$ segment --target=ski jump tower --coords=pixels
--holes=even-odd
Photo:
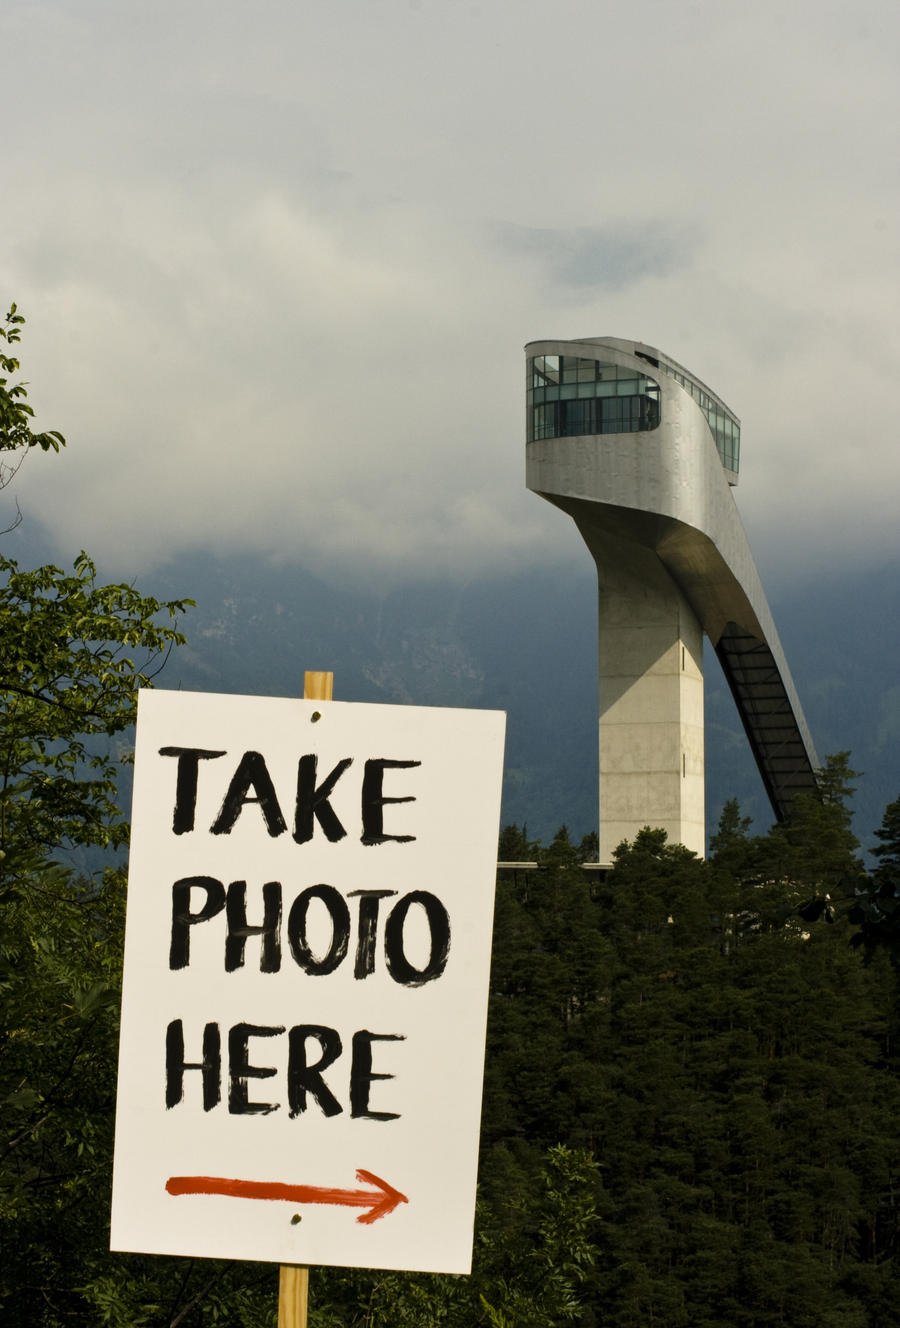
[[[676,361],[646,344],[606,337],[569,341],[538,341],[527,345],[527,487],[573,517],[596,563],[599,585],[599,862],[609,864],[616,846],[650,824],[701,855],[705,852],[704,707],[702,637],[707,634],[723,667],[776,817],[782,820],[796,792],[815,792],[818,762],[731,490],[738,480],[740,421],[718,396]]]

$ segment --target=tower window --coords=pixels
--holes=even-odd
[[[654,380],[635,370],[580,357],[562,356],[535,356],[530,361],[530,385],[528,391],[528,441],[545,438],[647,431],[659,426],[659,386]]]

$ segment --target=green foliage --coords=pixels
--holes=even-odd
[[[482,1162],[483,1192],[494,1203],[505,1188],[526,1193],[541,1145],[586,1141],[603,1174],[602,1223],[580,1304],[581,1323],[727,1326],[784,1323],[813,1326],[893,1323],[900,1217],[892,1195],[900,1161],[896,1121],[900,1100],[894,1053],[897,983],[882,955],[866,966],[849,943],[853,925],[841,915],[832,927],[810,927],[796,912],[807,880],[827,881],[839,858],[855,862],[845,805],[844,759],[839,757],[828,834],[819,842],[822,821],[803,808],[789,832],[751,840],[736,804],[725,810],[712,861],[704,863],[650,828],[617,852],[614,870],[591,886],[577,865],[500,884]]]
[[[881,826],[875,833],[880,842],[872,851],[879,863],[871,876],[860,873],[843,883],[843,902],[850,904],[848,918],[859,928],[852,939],[854,944],[861,947],[868,958],[884,952],[896,967],[900,968],[900,798],[886,807]]]
[[[364,1325],[368,1328],[419,1328],[423,1325],[443,1325],[447,1328],[552,1328],[593,1322],[586,1303],[596,1250],[599,1204],[603,1202],[598,1166],[585,1152],[558,1146],[546,1151],[527,1190],[477,1206],[472,1276],[416,1275],[397,1273],[367,1273],[319,1269],[311,1276],[311,1328]]]
[[[203,1265],[201,1277],[177,1262],[110,1257],[107,1244],[125,880],[112,870],[96,881],[79,878],[55,859],[72,845],[119,845],[127,830],[115,801],[115,773],[126,730],[134,718],[135,687],[147,684],[168,650],[183,639],[172,623],[188,601],[160,603],[125,586],[98,586],[93,563],[81,553],[70,576],[53,566],[27,571],[0,557],[0,1179],[0,1318],[12,1328],[79,1322],[115,1324],[228,1322],[244,1294],[219,1266]],[[24,384],[12,380],[20,365],[13,355],[0,352],[0,453],[15,456],[35,447],[56,451],[64,442],[61,433],[34,433]],[[8,346],[18,343],[23,320],[13,305],[0,336]],[[262,1325],[273,1317],[248,1309],[242,1323]],[[10,479],[16,464],[0,464],[0,487]]]
[[[0,451],[12,452],[37,446],[45,451],[58,449],[66,444],[63,435],[56,431],[35,433],[30,426],[35,412],[27,402],[27,383],[12,381],[11,376],[18,372],[20,365],[18,358],[0,349]],[[0,341],[11,347],[21,340],[21,329],[25,321],[13,303],[5,319],[5,325],[0,327]]]
[[[134,720],[135,687],[148,685],[170,648],[185,638],[170,624],[190,601],[159,602],[125,585],[98,586],[94,564],[81,552],[69,576],[54,565],[23,572],[14,561],[0,557],[0,683],[0,846],[3,880],[23,854],[73,845],[119,845],[128,832],[116,805],[116,768],[124,750],[112,751],[109,740],[123,733]]]
[[[46,864],[4,899],[0,945],[0,995],[4,1017],[0,1043],[0,1079],[2,1138],[0,1149],[0,1223],[19,1222],[28,1225],[56,1203],[62,1212],[81,1207],[92,1184],[87,1167],[76,1165],[79,1157],[91,1165],[105,1145],[111,1086],[107,1072],[115,1057],[115,1020],[107,1017],[117,1001],[118,977],[116,954],[109,948],[109,922],[121,912],[122,884],[111,876],[101,891],[73,882],[65,869]],[[52,1157],[54,1174],[65,1179],[52,1198],[47,1191],[47,1160]],[[4,1272],[14,1254],[15,1243],[4,1239]],[[106,1074],[84,1073],[91,1066],[106,1067]]]
[[[0,1320],[11,1328],[42,1328],[74,1322],[130,1328],[134,1325],[242,1324],[250,1328],[273,1328],[277,1278],[273,1269],[207,1261],[165,1259],[109,1254],[108,1233],[125,887],[122,873],[108,870],[98,882],[83,880],[50,859],[57,845],[34,843],[34,809],[25,793],[7,799],[8,846],[0,916],[0,1212]],[[115,705],[115,723],[130,715],[132,697],[122,676],[91,709]],[[88,806],[90,795],[82,785],[79,795]]]
[[[12,559],[0,558],[0,660],[0,706],[4,721],[0,733],[0,847],[2,880],[30,853],[74,845],[120,845],[128,831],[115,802],[115,769],[121,756],[108,743],[134,721],[134,687],[146,687],[170,647],[184,638],[169,624],[187,605],[187,599],[162,604],[126,586],[98,586],[93,562],[82,551],[70,576],[53,565],[23,572]]]
[[[526,825],[520,828],[515,825],[510,825],[503,828],[500,835],[498,847],[498,860],[507,862],[516,861],[533,861],[540,847],[537,842],[529,839]]]
[[[126,585],[98,586],[95,566],[82,551],[69,575],[52,564],[26,572],[11,559],[0,557],[0,897],[48,856],[75,845],[115,846],[124,842],[128,831],[115,804],[117,763],[125,753],[110,746],[134,721],[135,687],[147,685],[172,646],[185,640],[172,624],[190,601],[157,602]],[[21,367],[16,356],[0,352],[0,454],[23,454],[33,447],[58,450],[65,440],[59,432],[34,433],[25,384],[11,378]],[[0,340],[10,347],[19,342],[24,319],[13,304],[0,331]],[[0,469],[0,488],[15,469]]]
[[[790,881],[802,887],[828,890],[837,886],[844,878],[857,874],[862,869],[857,854],[859,844],[852,832],[849,802],[857,774],[849,765],[849,753],[842,752],[827,758],[824,765],[817,773],[820,797],[802,793],[793,799],[789,816],[758,843],[760,851],[758,870],[773,879]]]
[[[871,851],[878,860],[877,876],[900,881],[900,798],[887,805],[881,825],[875,832],[876,838],[881,842]]]
[[[754,842],[749,835],[752,818],[743,816],[736,798],[724,803],[716,831],[710,836],[710,858],[720,868],[733,875],[747,875],[753,870]]]
[[[50,1328],[72,1322],[131,1328],[136,1325],[237,1323],[270,1328],[274,1321],[276,1279],[271,1271],[212,1262],[111,1255],[107,1248],[125,887],[122,873],[109,871],[97,885],[76,879],[62,867],[44,864],[3,901],[0,940],[0,1207],[0,1320],[11,1328]]]
[[[0,455],[0,490],[9,484],[28,450],[35,447],[45,451],[57,451],[66,444],[63,435],[57,431],[35,432],[32,428],[34,411],[27,401],[27,383],[13,379],[21,366],[18,358],[3,348],[15,346],[21,339],[21,330],[25,320],[13,303],[0,329]],[[14,525],[21,519],[17,516]]]
[[[832,922],[839,914],[856,927],[850,943],[861,949],[868,959],[883,952],[895,966],[900,967],[900,798],[886,806],[881,826],[874,832],[880,843],[872,849],[872,855],[879,861],[873,873],[867,873],[855,857],[846,865],[847,869],[838,879],[823,882],[830,885],[830,892],[805,900],[798,911],[807,922],[815,922],[822,918]]]

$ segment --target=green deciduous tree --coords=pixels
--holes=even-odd
[[[147,685],[170,648],[184,639],[172,625],[187,601],[160,602],[125,585],[97,585],[94,563],[82,552],[69,575],[53,565],[23,572],[14,561],[0,557],[0,706],[3,720],[0,736],[0,866],[4,878],[23,859],[74,845],[116,846],[125,840],[127,828],[116,802],[116,771],[125,749],[110,746],[133,723],[135,687]]]
[[[115,768],[127,749],[127,731],[134,718],[135,688],[147,684],[169,649],[183,639],[174,623],[188,601],[161,603],[124,585],[99,586],[92,562],[81,553],[70,575],[53,566],[22,571],[14,561],[0,557],[0,1250],[0,1316],[6,1325],[175,1322],[161,1307],[178,1304],[184,1312],[192,1293],[181,1269],[156,1265],[144,1306],[115,1317],[109,1307],[141,1279],[134,1261],[112,1260],[106,1247],[118,1017],[124,882],[115,870],[93,880],[81,877],[64,864],[71,847],[123,844],[128,830],[115,801]],[[29,449],[56,450],[65,443],[61,433],[35,433],[17,358],[0,352],[0,485],[7,482]],[[0,335],[7,347],[19,342],[23,320],[13,306]]]
[[[276,1279],[269,1267],[109,1254],[108,1239],[125,880],[117,870],[92,883],[46,861],[8,891],[0,910],[0,1206],[0,1321],[7,1328],[56,1328],[69,1323],[121,1328],[239,1324],[252,1328],[273,1328]]]
[[[482,1328],[591,1328],[599,1322],[590,1306],[592,1274],[604,1204],[599,1166],[585,1151],[556,1146],[541,1153],[533,1180],[526,1190],[477,1206],[472,1276],[420,1275],[387,1272],[371,1273],[318,1269],[311,1278],[311,1328]]]
[[[0,892],[22,873],[72,845],[109,847],[124,843],[127,828],[116,805],[116,768],[125,751],[111,745],[133,722],[135,689],[148,683],[169,650],[184,639],[173,625],[188,601],[160,602],[125,585],[99,586],[92,561],[82,551],[69,574],[52,565],[24,571],[12,559],[0,558]],[[23,456],[34,448],[58,451],[66,442],[59,431],[36,432],[18,357],[0,347],[0,487],[9,482]],[[24,319],[13,303],[0,330],[0,341],[8,349],[20,342]]]
[[[0,346],[0,452],[6,454],[0,461],[0,488],[9,482],[25,452],[34,447],[57,451],[66,444],[63,435],[57,431],[35,432],[32,427],[34,412],[27,400],[27,384],[15,378],[21,366],[17,357]],[[21,330],[25,320],[13,303],[0,329],[0,340],[7,348],[15,345],[21,340]]]

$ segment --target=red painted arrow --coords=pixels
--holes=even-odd
[[[289,1201],[295,1204],[325,1204],[368,1208],[356,1220],[367,1225],[387,1215],[401,1203],[409,1202],[406,1196],[369,1171],[357,1169],[356,1180],[373,1184],[377,1189],[346,1190],[303,1185],[198,1176],[171,1177],[166,1183],[166,1191],[174,1196],[190,1194],[206,1194],[255,1199]]]

